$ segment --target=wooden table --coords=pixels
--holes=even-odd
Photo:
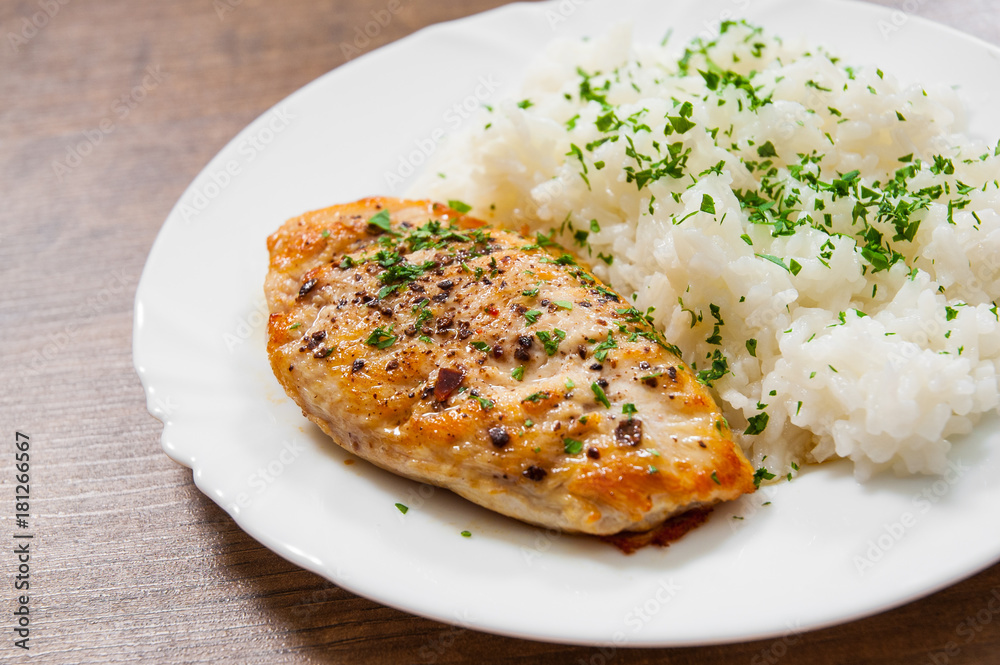
[[[13,646],[15,555],[4,544],[0,661],[53,663],[700,663],[1000,663],[1000,620],[987,608],[1000,593],[1000,565],[912,604],[863,620],[793,638],[705,648],[602,651],[510,639],[449,627],[361,599],[277,557],[243,533],[221,509],[193,486],[191,471],[168,460],[159,447],[160,423],[149,416],[131,358],[132,304],[137,281],[153,239],[174,202],[211,157],[248,122],[291,92],[345,61],[341,48],[386,0],[323,1],[183,0],[152,2],[57,0],[0,0],[0,275],[0,333],[0,438],[4,440],[0,478],[4,539],[16,530],[13,516],[15,431],[31,436],[31,628],[29,653]],[[1000,0],[885,1],[1000,44]],[[500,0],[404,2],[392,21],[372,39],[367,51],[433,23],[505,4]]]

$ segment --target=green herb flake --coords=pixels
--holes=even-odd
[[[762,481],[769,481],[775,478],[775,474],[770,473],[765,467],[760,467],[762,468],[757,469],[754,475],[753,480],[755,487],[759,488]]]
[[[394,504],[397,509],[398,509],[400,513],[405,514],[408,512],[409,508],[405,505],[398,502]]]
[[[751,356],[756,358],[757,340],[753,338],[746,340],[746,347],[748,351]]]
[[[520,366],[515,368],[511,372],[511,378],[512,378],[518,381],[522,381],[524,376],[525,370],[524,366]]]
[[[330,234],[329,230],[328,229],[324,229],[321,234],[321,235],[324,239],[329,238]]]
[[[782,268],[787,272],[792,272],[788,265],[786,265],[782,259],[772,255],[766,254],[754,254],[758,257],[769,261]]]
[[[707,194],[703,194],[702,201],[699,209],[703,212],[714,215],[716,212],[715,204],[713,198]]]
[[[720,350],[715,350],[711,357],[712,363],[711,367],[697,372],[696,379],[701,383],[711,388],[714,381],[721,378],[729,373],[728,361]]]
[[[493,408],[495,404],[492,400],[479,396],[470,394],[469,399],[475,399],[480,405],[482,411],[488,411]]]
[[[422,335],[417,338],[424,343],[433,344],[433,340],[428,336],[424,335]]]
[[[536,297],[539,293],[539,288],[535,287],[537,288],[522,291],[522,295],[526,297]]]
[[[529,402],[536,403],[542,400],[549,398],[550,394],[545,391],[540,391],[532,394],[522,400],[522,402]]]
[[[595,396],[596,401],[601,404],[605,406],[605,408],[610,408],[610,402],[604,390],[596,381],[591,384],[591,389]]]
[[[373,226],[387,233],[390,233],[394,235],[400,235],[391,229],[389,212],[387,210],[383,209],[371,217],[368,221],[368,226]]]
[[[535,334],[542,343],[547,355],[552,356],[557,352],[560,342],[566,338],[566,332],[556,328],[550,332],[544,331],[537,331]]]
[[[606,359],[610,349],[618,348],[618,344],[613,337],[613,333],[609,331],[607,340],[598,344],[595,348],[595,358],[600,362],[604,362]]]
[[[529,310],[524,313],[524,316],[527,321],[529,325],[536,323],[538,318],[542,313],[540,310]]]
[[[448,200],[447,205],[452,209],[462,214],[466,214],[472,210],[472,206],[469,205],[459,200]]]
[[[769,140],[763,144],[757,147],[757,153],[760,157],[764,158],[773,157],[778,157],[774,146]]]
[[[470,343],[472,347],[484,353],[488,353],[491,348],[487,343],[480,341],[475,341]]]
[[[381,349],[385,349],[391,346],[397,340],[397,336],[392,334],[392,326],[387,330],[380,325],[365,340],[365,344]]]
[[[575,388],[575,382],[568,378],[565,382],[565,386],[567,390],[571,390]]]
[[[463,530],[460,535],[465,538],[469,538],[473,535],[472,534],[471,532],[467,530]]]
[[[581,441],[575,439],[567,438],[564,441],[564,452],[567,454],[577,454],[582,451],[583,445]]]
[[[290,330],[294,330],[298,328],[302,325],[301,322],[296,322],[296,323],[289,327],[288,329]]]
[[[632,420],[633,416],[638,412],[636,406],[632,403],[627,403],[623,405],[622,413],[629,416],[629,420]]]
[[[769,415],[765,412],[747,419],[749,424],[744,434],[749,435],[758,435],[764,431],[769,421]]]
[[[568,310],[572,310],[573,306],[572,302],[568,301],[553,301],[553,305],[554,304],[559,308]]]
[[[711,479],[718,485],[721,485],[721,481],[718,479],[716,470],[715,472],[714,470],[711,475]]]

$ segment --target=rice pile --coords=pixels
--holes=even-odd
[[[651,314],[704,382],[713,387],[741,444],[756,465],[781,476],[802,463],[849,457],[859,478],[890,468],[899,473],[941,473],[946,467],[950,436],[970,431],[980,414],[997,407],[1000,328],[995,300],[1000,294],[1000,148],[961,137],[962,109],[952,89],[903,84],[881,70],[848,67],[824,51],[793,46],[744,23],[726,23],[716,41],[693,41],[681,53],[668,47],[632,45],[628,29],[616,29],[599,39],[555,45],[533,69],[519,95],[496,106],[449,138],[411,190],[415,195],[466,201],[478,216],[518,230],[555,234],[554,239],[590,258],[600,276]]]

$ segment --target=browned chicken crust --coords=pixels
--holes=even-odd
[[[647,319],[544,235],[534,239],[495,229],[439,203],[373,198],[308,213],[290,220],[268,239],[270,262],[265,288],[270,310],[268,352],[275,375],[306,416],[344,448],[394,473],[449,489],[485,507],[531,523],[568,531],[602,535],[649,529],[680,512],[754,492],[753,473],[710,394]]]

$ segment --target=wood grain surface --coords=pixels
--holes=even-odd
[[[498,637],[429,621],[357,597],[277,557],[241,531],[226,513],[194,487],[191,471],[173,462],[160,450],[160,423],[150,416],[131,359],[132,301],[144,261],[163,220],[186,186],[224,144],[255,117],[296,89],[344,62],[342,48],[387,0],[180,0],[157,2],[114,0],[0,0],[0,441],[0,535],[6,543],[15,530],[13,442],[17,429],[30,435],[32,444],[31,650],[14,648],[15,559],[7,544],[0,547],[5,579],[0,591],[0,662],[7,663],[386,663],[674,663],[679,664],[1000,663],[1000,623],[989,602],[1000,595],[1000,565],[923,599],[864,620],[779,640],[699,648],[605,651]],[[909,0],[884,2],[1000,44],[1000,0]],[[365,48],[371,50],[425,26],[504,4],[501,0],[402,0],[402,8]]]

